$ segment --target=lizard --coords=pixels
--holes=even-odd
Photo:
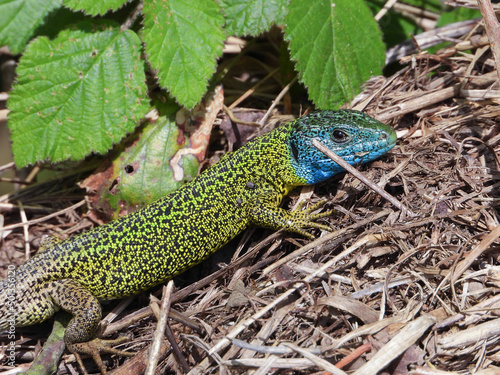
[[[102,373],[106,373],[106,368],[100,357],[100,353],[131,354],[111,347],[117,341],[96,338],[97,330],[102,315],[100,301],[130,296],[160,284],[202,261],[251,225],[296,232],[309,238],[314,238],[305,228],[331,229],[315,220],[328,216],[331,212],[311,213],[323,205],[324,201],[307,208],[290,211],[280,207],[281,200],[296,186],[317,184],[344,170],[312,145],[312,139],[318,139],[350,164],[366,163],[383,155],[396,144],[396,135],[393,129],[361,112],[350,110],[323,110],[313,112],[254,139],[234,152],[228,153],[194,179],[172,193],[137,211],[107,224],[63,240],[50,239],[43,244],[35,255],[17,268],[13,276],[0,281],[0,330],[13,326],[26,326],[45,321],[61,308],[72,314],[64,335],[65,345],[75,356],[83,372],[86,373],[79,354],[90,354]]]

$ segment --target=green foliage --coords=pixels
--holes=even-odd
[[[64,0],[64,5],[69,8],[77,11],[81,10],[88,14],[93,15],[105,14],[107,12],[111,10],[116,10],[125,4],[128,0],[102,0],[98,1],[94,0]]]
[[[221,0],[221,4],[226,18],[226,30],[229,35],[241,36],[246,35],[251,35],[255,36],[269,29],[273,23],[281,24],[285,15],[289,0]]]
[[[443,1],[441,0],[404,0],[399,2],[402,2],[400,3],[411,5],[418,8],[438,13],[442,10],[443,5]]]
[[[43,21],[48,14],[53,10],[61,6],[62,0],[0,0],[0,45],[8,45],[12,53],[17,54],[21,52],[28,41],[33,34],[35,30]]]
[[[285,34],[289,44],[292,58],[297,62],[296,66],[302,81],[308,88],[310,97],[318,107],[327,108],[337,108],[347,101],[351,100],[359,91],[361,86],[370,76],[380,74],[385,58],[385,48],[381,40],[381,34],[368,8],[363,0],[344,0],[333,3],[328,0],[319,0],[314,2],[298,1],[291,1],[289,11],[285,19]]]
[[[480,18],[481,14],[479,10],[466,8],[454,8],[448,11],[442,12],[441,16],[438,21],[437,26],[438,27],[453,23],[476,18]]]
[[[379,22],[379,27],[381,28],[383,35],[383,39],[387,47],[390,48],[411,38],[412,35],[416,35],[423,31],[412,19],[399,16],[393,9],[391,8]],[[368,0],[367,3],[373,14],[377,14],[387,2],[386,0]]]
[[[30,43],[17,68],[18,78],[8,103],[10,110],[9,121],[12,137],[14,158],[18,166],[23,166],[39,160],[62,161],[67,159],[78,160],[92,152],[103,153],[133,130],[147,110],[144,64],[140,58],[141,42],[135,33],[129,30],[121,32],[118,28],[104,25],[100,27],[84,23],[73,29],[63,31],[52,41],[45,37],[40,37]]]
[[[79,160],[92,153],[104,153],[134,129],[147,111],[148,94],[145,82],[145,70],[150,68],[153,79],[182,106],[191,108],[201,100],[209,85],[217,84],[214,75],[226,36],[256,36],[269,29],[273,24],[284,25],[284,34],[290,54],[281,51],[284,85],[293,78],[292,59],[301,80],[307,88],[311,99],[318,107],[327,108],[338,107],[358,93],[365,80],[381,71],[385,47],[381,40],[381,33],[366,3],[379,8],[378,0],[339,0],[332,2],[325,0],[177,0],[0,0],[0,44],[8,46],[13,53],[23,52],[17,72],[18,76],[8,104],[10,111],[9,119],[16,164],[22,166],[41,161]],[[436,9],[440,6],[438,0],[410,0],[416,3]],[[77,22],[86,19],[86,24]],[[143,5],[142,13],[137,11]]]
[[[182,170],[182,178],[176,178],[170,162],[176,153],[181,149],[190,145],[185,135],[181,135],[173,116],[161,117],[156,123],[147,124],[141,133],[140,138],[122,153],[113,161],[111,166],[112,174],[100,192],[100,205],[103,211],[112,213],[115,219],[125,212],[131,212],[138,206],[150,203],[169,193],[176,190],[186,182],[195,177],[198,171],[199,163],[194,155],[183,155],[176,167]]]
[[[222,27],[224,20],[217,3],[212,0],[198,0],[194,2],[190,0],[172,0],[167,2],[159,0],[149,0],[144,2],[144,29],[142,34],[149,63],[157,72],[160,86],[167,87],[180,104],[190,108],[199,102],[206,89],[209,79],[215,71],[217,58],[221,56],[223,44],[225,37]]]

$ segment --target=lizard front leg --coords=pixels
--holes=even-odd
[[[327,201],[321,201],[302,211],[303,203],[295,211],[288,211],[277,206],[277,198],[272,196],[264,195],[256,198],[251,207],[249,214],[250,222],[255,225],[277,230],[282,228],[287,231],[298,233],[307,237],[313,239],[313,235],[304,230],[304,228],[316,228],[331,231],[331,228],[326,225],[316,222],[315,220],[331,215],[333,211],[328,211],[315,214],[310,213],[324,205]]]

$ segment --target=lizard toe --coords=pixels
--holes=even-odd
[[[128,337],[122,337],[112,340],[105,340],[97,338],[87,342],[75,343],[68,345],[68,350],[74,354],[77,361],[84,374],[88,374],[83,364],[80,354],[86,354],[91,356],[103,375],[107,374],[107,370],[102,360],[101,353],[113,354],[130,357],[135,355],[137,353],[120,350],[112,347],[112,345],[120,344],[130,340]]]

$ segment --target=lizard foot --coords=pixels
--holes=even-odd
[[[314,211],[326,204],[327,202],[325,199],[305,209],[302,209],[307,202],[303,199],[295,210],[291,212],[292,219],[288,225],[285,229],[301,234],[311,239],[314,239],[314,236],[302,229],[307,227],[321,229],[328,231],[332,231],[329,226],[316,222],[317,219],[330,216],[334,211],[331,210],[315,214],[310,213]]]
[[[103,362],[100,355],[102,353],[115,354],[121,356],[131,357],[137,354],[134,352],[129,352],[113,348],[111,346],[120,344],[129,341],[129,337],[121,337],[113,340],[104,340],[97,338],[90,341],[70,344],[67,345],[69,351],[74,354],[77,361],[84,374],[88,375],[88,374],[83,364],[80,354],[86,354],[91,356],[103,375],[107,373],[106,367]]]

